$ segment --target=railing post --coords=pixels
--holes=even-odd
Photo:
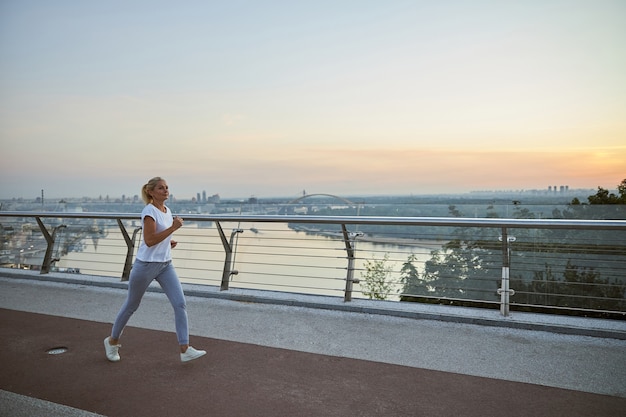
[[[510,296],[514,294],[514,290],[511,290],[509,286],[510,282],[509,280],[510,268],[510,242],[515,242],[515,237],[507,235],[507,227],[503,227],[501,239],[502,243],[502,251],[503,257],[502,276],[501,287],[496,291],[501,295],[500,309],[502,316],[509,316],[510,302]]]
[[[127,246],[127,251],[124,268],[122,274],[121,281],[128,281],[130,273],[132,266],[132,262],[137,233],[142,229],[139,227],[135,228],[131,239],[121,220],[120,219],[116,219],[119,227],[121,231]]]
[[[35,217],[41,231],[47,243],[47,247],[41,267],[40,274],[45,274],[49,273],[52,260],[52,256],[54,248],[55,238],[57,230],[67,227],[64,225],[60,225],[54,228],[51,236],[43,223],[39,217]]]
[[[225,258],[220,290],[224,291],[229,289],[229,283],[231,275],[237,275],[238,271],[233,269],[234,266],[232,258],[233,256],[233,244],[234,238],[238,233],[242,233],[244,229],[235,229],[231,232],[230,241],[227,240],[223,230],[220,223],[216,221],[215,223],[223,245],[225,252]]]
[[[348,302],[352,300],[353,283],[359,283],[359,279],[354,279],[355,261],[355,249],[353,245],[354,240],[359,236],[363,236],[363,232],[349,233],[345,225],[345,224],[341,224],[344,241],[348,258],[348,264],[346,280],[346,285],[344,295],[344,301]]]

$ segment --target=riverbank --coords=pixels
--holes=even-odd
[[[370,235],[364,234],[356,237],[356,241],[362,241],[376,244],[398,246],[411,246],[435,250],[439,249],[449,241],[443,240],[407,238],[403,238],[392,236]],[[333,238],[342,240],[344,235],[340,232],[334,232],[326,231],[313,227],[302,225],[294,225],[290,224],[289,227],[296,232],[303,232],[309,234]]]

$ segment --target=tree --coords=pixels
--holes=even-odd
[[[553,230],[542,230],[519,228],[512,232],[516,240],[511,244],[510,261],[511,280],[510,287],[516,291],[512,303],[529,306],[516,308],[533,310],[537,306],[624,311],[625,306],[623,280],[618,277],[602,277],[601,272],[611,274],[610,270],[598,268],[608,262],[623,262],[623,246],[612,242],[620,242],[617,231]],[[455,304],[461,305],[467,300],[497,301],[496,290],[500,286],[502,262],[502,242],[498,238],[498,232],[488,228],[461,228],[454,231],[455,239],[449,241],[440,249],[431,252],[431,257],[425,264],[422,276],[406,280],[402,301],[424,301],[428,299],[444,298]],[[571,209],[564,212],[566,218],[576,218],[591,205],[573,201]],[[513,218],[535,218],[534,213],[516,203],[513,214]],[[599,190],[598,199],[590,198],[592,202],[612,199],[611,194]],[[567,259],[576,253],[585,254],[576,258],[586,266],[575,265]],[[450,205],[449,210],[452,216],[462,216],[457,207]],[[545,269],[539,270],[542,260],[546,260]],[[626,192],[626,180],[619,189]],[[624,206],[612,206],[623,210]]]
[[[474,299],[483,300],[485,296],[494,298],[498,287],[498,278],[501,267],[501,246],[488,228],[457,228],[453,232],[458,238],[451,240],[440,249],[431,252],[431,259],[426,261],[422,279],[418,277],[406,283],[404,291],[405,295],[451,298]],[[463,215],[453,204],[448,207],[451,216],[462,217]]]
[[[596,194],[588,197],[589,204],[626,204],[626,178],[618,185],[618,196],[599,186]]]
[[[361,285],[363,288],[362,293],[370,299],[385,300],[393,290],[393,284],[389,279],[392,270],[393,270],[392,266],[387,265],[389,255],[385,254],[383,258],[379,260],[375,259],[371,260],[366,260],[364,264],[365,270],[360,273],[362,278]]]
[[[404,263],[400,271],[400,280],[404,285],[403,292],[408,294],[412,294],[422,285],[419,278],[419,273],[414,263],[417,259],[417,256],[415,254],[411,254]]]
[[[499,249],[487,249],[483,247],[479,237],[476,241],[470,240],[454,239],[443,246],[441,250],[433,251],[431,259],[426,262],[423,280],[429,289],[430,295],[442,297],[484,300],[486,293],[495,298],[495,292],[498,287],[499,275],[501,257]]]
[[[578,266],[570,260],[563,266],[556,265],[558,269],[563,268],[561,277],[556,275],[552,266],[545,264],[543,271],[535,271],[532,281],[528,282],[519,278],[511,278],[511,287],[516,290],[515,301],[520,304],[541,305],[547,308],[554,307],[567,307],[571,308],[616,311],[624,311],[626,304],[624,297],[626,289],[626,284],[620,282],[616,279],[611,280],[601,277],[600,273],[593,268]]]
[[[563,218],[566,219],[626,219],[626,208],[623,206],[626,205],[626,178],[617,186],[618,194],[613,193],[606,189],[599,186],[597,192],[587,198],[588,203],[581,203],[579,199],[575,198],[569,203],[568,208],[561,212],[555,209],[552,216],[557,219]]]

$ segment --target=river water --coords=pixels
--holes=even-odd
[[[222,224],[227,239],[231,239],[231,231],[239,227],[244,231],[232,237],[234,252],[234,268],[239,273],[231,276],[230,287],[292,292],[324,295],[343,296],[346,281],[348,262],[344,241],[338,237],[332,237],[292,230],[284,223],[264,223],[259,225]],[[173,261],[182,282],[220,286],[225,257],[225,253],[216,225],[187,224],[172,237],[180,243],[173,251]],[[106,237],[98,240],[86,239],[81,251],[71,252],[55,264],[60,268],[79,268],[81,273],[89,275],[121,276],[126,254],[126,246],[121,232],[117,226],[108,226],[106,230]],[[431,258],[431,250],[439,248],[436,243],[418,241],[408,244],[377,243],[358,239],[354,245],[356,249],[354,279],[361,279],[366,262],[389,257],[385,265],[390,268],[389,280],[397,282],[403,264],[412,253],[416,258],[414,264],[421,273],[425,261]],[[353,298],[364,298],[359,284],[355,284]],[[396,299],[401,287],[398,283],[387,299]],[[133,228],[128,228],[131,236]]]

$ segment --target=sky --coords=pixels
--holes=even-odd
[[[525,190],[567,185],[571,188],[615,188],[626,176],[626,0],[426,0],[206,1],[114,0],[103,2],[75,0],[0,0],[0,198],[36,198],[44,190],[49,197],[136,196],[149,178],[163,176],[176,198],[191,198],[201,191],[224,198],[272,197],[327,193],[343,196],[366,195],[461,193],[478,190]]]

